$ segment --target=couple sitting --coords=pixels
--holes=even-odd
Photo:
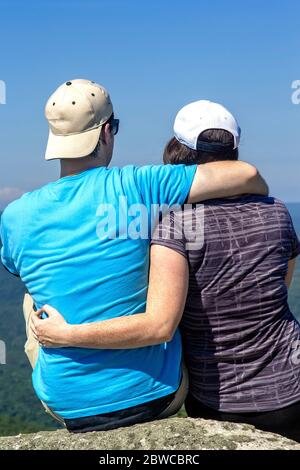
[[[300,328],[289,309],[287,295],[300,245],[287,209],[280,201],[268,196],[267,186],[254,167],[238,160],[240,129],[234,117],[221,105],[205,101],[189,104],[178,113],[174,127],[175,135],[165,147],[163,166],[108,168],[119,123],[114,117],[111,99],[103,87],[87,80],[73,80],[62,85],[49,99],[45,110],[50,129],[46,160],[60,159],[62,178],[22,197],[7,207],[1,220],[2,262],[11,273],[20,276],[28,290],[24,305],[28,338],[26,350],[33,367],[33,383],[36,393],[48,411],[72,432],[106,430],[174,415],[184,403],[189,416],[254,424],[258,427],[300,440]]]

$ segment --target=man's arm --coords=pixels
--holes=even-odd
[[[58,312],[51,307],[45,306],[42,310],[50,316],[46,319],[42,320],[38,318],[41,312],[37,312],[37,316],[33,321],[33,330],[37,339],[47,347],[71,347],[105,349],[122,349],[142,347],[164,343],[171,340],[181,319],[187,295],[189,273],[187,260],[180,254],[166,247],[154,245],[151,250],[150,276],[146,312],[88,324],[74,325],[67,324]]]
[[[234,196],[240,195],[245,193],[267,195],[268,191],[267,185],[260,175],[255,167],[247,163],[239,161],[219,161],[198,165],[163,165],[136,167],[126,167],[122,169],[124,182],[129,185],[124,188],[131,194],[132,188],[135,187],[140,194],[141,198],[148,208],[153,204],[166,205],[171,207],[177,205],[183,205],[187,201],[190,203],[199,202],[210,199]]]
[[[1,261],[4,267],[9,273],[14,275],[15,276],[19,277],[19,273],[18,273],[13,260],[12,257],[10,248],[9,237],[7,229],[7,225],[6,221],[8,210],[6,209],[3,213],[1,217],[0,230],[0,236],[2,245],[1,250]]]
[[[255,167],[245,162],[239,161],[221,161],[204,164],[198,166],[188,199],[188,203],[194,203],[209,199],[219,198],[233,196],[247,193],[254,194],[268,195],[268,186]]]

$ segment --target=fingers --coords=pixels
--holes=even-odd
[[[41,318],[42,314],[45,313],[49,316],[47,317],[58,315],[59,313],[56,309],[47,304],[44,305],[44,306],[36,311],[33,311],[32,313],[34,317],[42,319]]]
[[[30,329],[31,329],[32,334],[35,340],[38,342],[41,347],[50,347],[46,341],[45,341],[41,335],[38,335],[38,334],[34,326],[31,325]]]
[[[36,311],[34,309],[32,312],[32,316],[35,317],[40,318],[43,312],[43,309],[40,309]]]
[[[42,312],[45,312],[48,316],[49,317],[54,316],[60,313],[54,308],[47,304],[46,304],[41,308]]]
[[[30,324],[34,326],[36,328],[41,321],[44,321],[42,320],[38,317],[36,316],[32,316],[30,320]]]

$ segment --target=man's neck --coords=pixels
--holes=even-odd
[[[76,159],[69,159],[64,159],[60,160],[60,178],[75,175],[81,173],[90,169],[102,167],[107,166],[103,164],[97,159],[91,159],[88,157],[85,158],[74,160]]]

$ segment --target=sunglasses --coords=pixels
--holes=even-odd
[[[119,130],[119,121],[120,123],[119,119],[112,118],[109,122],[111,128],[111,132],[112,132],[114,136],[117,135],[117,134]]]

